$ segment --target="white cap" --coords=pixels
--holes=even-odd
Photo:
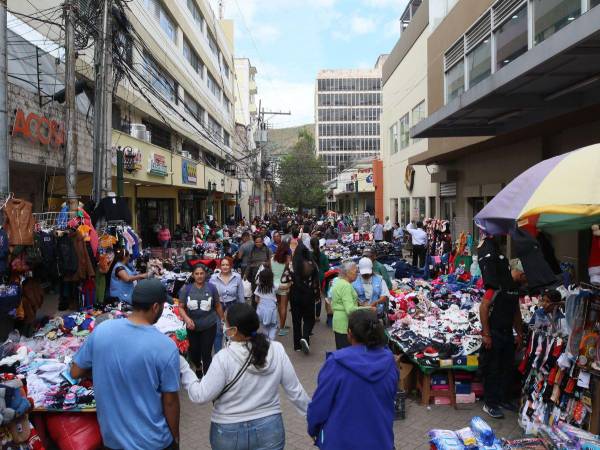
[[[372,274],[373,270],[373,264],[370,258],[364,257],[360,259],[358,264],[359,272],[362,275],[368,274]]]

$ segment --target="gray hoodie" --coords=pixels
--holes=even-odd
[[[243,375],[228,392],[221,396],[214,404],[212,414],[212,422],[226,424],[244,422],[280,413],[279,385],[282,386],[289,399],[295,406],[300,415],[305,416],[310,399],[298,379],[290,360],[281,344],[271,340],[265,366],[259,369],[251,364]],[[227,383],[234,378],[248,357],[250,343],[232,342],[229,346],[218,352],[214,357],[207,374],[200,381],[184,359],[180,359],[182,385],[187,391],[192,403],[206,403],[215,399],[221,392]]]

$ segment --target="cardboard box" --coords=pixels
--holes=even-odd
[[[399,383],[399,388],[407,393],[409,393],[416,388],[416,371],[412,363],[408,363],[401,361],[400,356],[396,360],[398,368],[400,372]]]
[[[451,403],[451,399],[448,397],[434,397],[434,404],[437,405],[450,405]]]
[[[476,399],[476,397],[474,393],[469,393],[471,394],[456,394],[456,403],[459,404],[468,404],[475,403]]]

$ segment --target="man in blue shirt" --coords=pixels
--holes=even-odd
[[[277,250],[278,245],[280,244],[282,239],[281,235],[279,231],[274,231],[272,235],[272,238],[271,242],[268,246],[272,253],[274,254]]]
[[[163,450],[173,450],[179,447],[179,423],[180,409],[178,393],[179,387],[179,354],[175,344],[153,326],[161,315],[167,296],[166,288],[157,279],[141,280],[136,286],[132,294],[133,313],[126,319],[115,319],[101,323],[86,340],[74,359],[70,374],[76,379],[92,375],[97,406],[97,415],[104,443],[108,449]]]

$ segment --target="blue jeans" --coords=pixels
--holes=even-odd
[[[225,424],[211,423],[210,436],[211,449],[216,450],[283,450],[285,446],[285,432],[281,414],[277,414],[245,422],[230,424]]]

